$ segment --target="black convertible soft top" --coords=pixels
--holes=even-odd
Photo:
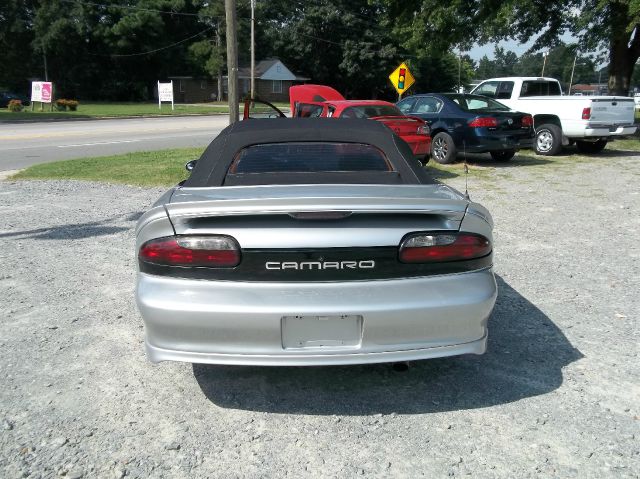
[[[190,176],[184,183],[183,187],[205,187],[229,185],[282,184],[431,184],[436,183],[424,170],[419,161],[415,159],[409,146],[382,123],[372,120],[335,119],[329,118],[280,119],[254,119],[237,122],[224,129],[212,142],[203,153]],[[242,179],[234,178],[230,180],[229,167],[238,152],[247,146],[289,142],[317,142],[358,143],[371,145],[384,152],[394,171],[388,172],[377,171],[268,173],[246,175]]]

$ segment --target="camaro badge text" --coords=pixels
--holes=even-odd
[[[356,269],[371,269],[375,268],[375,260],[362,260],[360,261],[318,261],[296,262],[291,261],[285,262],[266,262],[265,266],[267,270],[333,270]]]

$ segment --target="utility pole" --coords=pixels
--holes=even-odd
[[[220,63],[217,74],[217,101],[221,102],[223,99],[223,83],[222,66]],[[216,45],[217,55],[221,55],[220,46],[221,48],[221,40],[220,23],[220,19],[216,23]]]
[[[573,64],[571,74],[569,85],[569,93],[567,94],[571,95],[571,91],[573,78],[578,54],[577,55],[577,51],[575,56]]]
[[[459,62],[458,69],[458,82],[457,87],[458,93],[462,93],[464,92],[461,84],[461,51],[459,48],[458,57],[458,64]]]
[[[48,71],[47,60],[46,51],[43,42],[42,51],[43,57],[44,71],[45,81],[49,81],[48,78]]]
[[[546,51],[543,54],[543,65],[542,69],[541,76],[544,77],[544,73],[547,59],[547,57],[549,53],[550,52]]]
[[[251,83],[250,87],[251,91],[251,100],[255,99],[255,0],[251,0]]]
[[[225,0],[226,22],[227,58],[228,82],[229,121],[231,125],[239,120],[238,89],[238,62],[237,39],[237,25],[236,0]]]

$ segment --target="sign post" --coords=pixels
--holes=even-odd
[[[172,110],[174,110],[173,87],[173,80],[168,83],[162,83],[158,80],[158,99],[159,109],[161,109],[161,101],[171,102]]]
[[[43,109],[44,103],[52,103],[53,89],[52,82],[42,82],[38,81],[36,82],[32,82],[31,94],[31,98],[32,110],[33,111],[34,102],[41,102],[41,112]]]
[[[389,79],[397,91],[399,96],[398,100],[401,100],[402,94],[408,89],[415,83],[415,78],[414,78],[406,64],[403,61],[396,70],[389,75]]]

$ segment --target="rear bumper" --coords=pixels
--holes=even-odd
[[[491,269],[467,273],[397,280],[330,283],[261,283],[189,280],[160,277],[139,273],[136,295],[139,308],[145,323],[147,355],[152,362],[170,360],[203,363],[248,365],[288,365],[292,366],[372,363],[415,360],[464,354],[483,354],[486,348],[488,318],[495,303],[497,288]],[[345,346],[334,346],[294,347],[287,343],[283,316],[357,316],[361,318],[359,336]]]
[[[410,136],[402,136],[403,140],[408,143],[414,155],[418,157],[423,157],[430,154],[431,148],[431,138],[423,135],[412,135]]]
[[[478,131],[471,135],[468,139],[465,145],[456,145],[460,153],[465,150],[471,153],[484,153],[493,151],[516,150],[530,148],[533,146],[533,136],[510,134],[497,134],[488,132],[484,134],[481,129],[477,129]]]
[[[630,126],[606,127],[600,127],[586,128],[584,131],[584,138],[602,138],[631,135],[635,133],[638,127],[629,125]]]
[[[466,354],[485,354],[487,345],[487,334],[482,338],[472,342],[454,345],[412,350],[394,351],[371,353],[328,354],[292,354],[285,357],[277,355],[223,354],[190,352],[164,349],[153,346],[147,341],[145,347],[147,356],[150,361],[156,363],[163,361],[177,361],[194,363],[257,366],[306,366],[347,365],[410,361],[444,357]]]

